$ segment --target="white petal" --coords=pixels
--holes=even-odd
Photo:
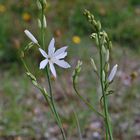
[[[48,55],[47,54],[43,49],[39,48],[40,53],[46,58],[48,58]]]
[[[54,53],[55,49],[54,45],[55,41],[55,39],[53,37],[52,40],[50,42],[48,49],[48,55],[50,56]]]
[[[54,56],[56,56],[62,53],[64,53],[67,48],[67,46],[63,47],[57,50],[54,54]]]
[[[48,62],[48,59],[46,59],[40,62],[40,69],[44,69],[46,66]]]
[[[32,42],[36,44],[38,44],[38,42],[34,36],[27,30],[24,31],[24,33],[28,36],[29,40],[30,38]]]
[[[62,60],[56,60],[54,63],[63,68],[70,68],[71,67],[66,61]]]
[[[55,58],[57,59],[61,59],[67,56],[67,52],[63,52],[65,53],[62,53],[56,56]]]
[[[116,74],[118,65],[116,64],[112,69],[108,78],[108,81],[111,82],[114,78]]]
[[[50,69],[54,77],[56,78],[56,71],[54,66],[53,63],[49,62],[50,66]]]

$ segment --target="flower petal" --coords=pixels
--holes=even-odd
[[[47,54],[43,49],[39,48],[40,53],[46,58],[48,58],[48,55]]]
[[[56,56],[55,58],[57,59],[61,59],[67,56],[67,52],[63,52],[65,53],[62,53]]]
[[[53,63],[49,62],[50,68],[51,71],[54,77],[56,78],[56,71],[54,66]]]
[[[54,63],[63,68],[70,68],[71,67],[66,61],[62,60],[56,60]]]
[[[56,56],[60,54],[65,52],[65,50],[69,47],[66,46],[64,47],[63,47],[57,50],[54,54],[54,56]]]
[[[48,49],[48,55],[50,56],[54,53],[55,49],[54,45],[55,41],[55,39],[53,37],[52,40],[50,42]]]
[[[40,62],[40,69],[44,69],[46,66],[48,62],[48,59],[46,59]]]

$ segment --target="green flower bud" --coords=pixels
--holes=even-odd
[[[105,68],[104,68],[106,73],[108,73],[110,69],[110,67],[109,63],[107,63],[105,64]]]
[[[97,21],[97,25],[96,25],[99,32],[101,29],[101,25],[100,21]]]
[[[106,76],[105,75],[105,71],[103,69],[102,74],[102,80],[105,81]]]
[[[109,60],[109,50],[107,48],[105,56],[106,57],[105,60],[107,63]]]
[[[97,72],[97,69],[94,59],[90,58],[91,60],[91,64],[93,67],[95,72],[96,70]]]

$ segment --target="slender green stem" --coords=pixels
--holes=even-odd
[[[54,115],[58,125],[62,134],[63,140],[66,140],[65,132],[64,131],[61,120],[55,106],[53,97],[51,83],[49,71],[48,66],[46,68],[46,73],[48,81],[49,86],[50,100],[47,99],[47,100],[49,103],[51,110],[52,111]],[[41,18],[41,22],[42,26],[41,27],[41,36],[42,48],[45,49],[45,39],[44,28],[44,24],[43,20],[44,16],[44,6],[42,2]]]
[[[108,140],[108,135],[109,133],[110,140],[113,140],[112,130],[111,130],[109,118],[108,107],[107,102],[106,91],[104,89],[104,83],[102,75],[103,75],[103,64],[102,51],[102,47],[100,41],[100,36],[98,32],[97,31],[98,38],[99,48],[100,62],[100,80],[102,92],[103,98],[104,109],[105,121],[106,125],[105,123],[106,129],[106,139]]]
[[[74,115],[76,122],[79,134],[79,139],[82,140],[83,140],[81,131],[79,122],[77,114],[74,110],[73,113],[74,111]]]
[[[43,49],[45,49],[45,39],[44,28],[44,24],[43,20],[44,16],[43,18],[44,14],[44,6],[42,2],[41,16],[41,41],[42,45],[41,43]]]
[[[94,109],[92,105],[81,96],[76,87],[76,85],[74,79],[73,80],[73,87],[75,91],[78,96],[78,98],[79,96],[81,100],[92,110],[97,114],[102,117],[104,118],[104,117],[100,112],[96,111],[95,107]]]
[[[50,96],[51,106],[53,110],[53,112],[56,118],[56,120],[60,129],[64,140],[66,140],[65,132],[64,131],[61,120],[57,111],[55,105],[53,97],[51,83],[50,77],[49,73],[48,68],[47,66],[46,71],[48,81],[49,87]]]

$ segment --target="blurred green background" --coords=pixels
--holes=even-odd
[[[119,70],[112,88],[114,88],[115,92],[114,94],[110,96],[110,102],[109,106],[111,114],[115,140],[140,140],[140,106],[139,102],[140,98],[140,64],[139,60],[140,50],[140,0],[70,0],[72,1],[64,0],[48,0],[47,3],[45,12],[48,26],[46,30],[46,51],[49,42],[53,36],[56,40],[56,48],[58,48],[68,44],[68,55],[67,59],[72,66],[72,69],[68,70],[57,68],[58,77],[55,81],[52,77],[54,94],[62,120],[68,136],[69,140],[75,140],[79,139],[74,117],[73,114],[73,108],[77,112],[84,140],[99,140],[104,138],[102,120],[89,110],[75,95],[72,86],[71,75],[78,59],[83,60],[83,67],[79,81],[79,88],[82,95],[100,110],[99,102],[100,90],[96,77],[90,64],[90,57],[92,57],[98,62],[98,56],[96,48],[93,41],[88,37],[92,33],[92,29],[83,14],[84,9],[90,10],[96,18],[100,20],[104,29],[109,35],[113,43],[113,48],[111,58],[112,66],[118,62]],[[37,23],[37,19],[39,15],[35,0],[0,0],[0,83],[0,140],[7,140],[38,139],[60,139],[60,133],[50,113],[47,105],[43,97],[35,87],[30,82],[24,73],[25,70],[21,62],[19,52],[29,43],[29,39],[24,35],[24,30],[29,29],[40,41],[39,30]],[[47,88],[47,84],[44,72],[39,70],[40,55],[37,49],[32,49],[28,55],[27,62],[31,70],[38,78],[40,82]]]

